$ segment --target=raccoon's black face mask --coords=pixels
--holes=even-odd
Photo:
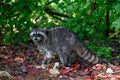
[[[41,28],[33,28],[35,29],[31,29],[30,36],[31,40],[41,42],[45,41],[47,39],[46,30]]]

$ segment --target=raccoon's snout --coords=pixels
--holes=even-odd
[[[36,37],[34,40],[38,40]]]

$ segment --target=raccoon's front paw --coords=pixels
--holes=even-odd
[[[66,63],[62,63],[62,66],[68,67],[68,64]]]
[[[70,67],[73,65],[70,63],[69,62],[67,66]]]
[[[47,68],[46,67],[45,64],[41,64],[43,65],[39,66],[43,69]]]

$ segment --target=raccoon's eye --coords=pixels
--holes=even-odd
[[[33,36],[36,36],[36,34],[33,34]]]
[[[42,37],[42,35],[41,34],[37,34],[37,36]]]

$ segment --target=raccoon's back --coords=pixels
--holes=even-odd
[[[50,29],[49,33],[50,31],[50,35],[48,39],[51,39],[49,40],[52,44],[51,45],[58,46],[62,47],[61,46],[69,47],[67,48],[72,47],[73,47],[74,43],[75,45],[76,40],[78,40],[76,35],[71,31],[63,27],[58,27]]]

